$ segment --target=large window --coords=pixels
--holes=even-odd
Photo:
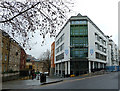
[[[83,26],[75,25],[71,25],[71,36],[87,36],[88,35],[88,31],[86,30],[88,30],[87,26]]]
[[[96,53],[96,59],[100,59],[106,61],[106,56],[97,52]]]
[[[85,47],[83,46],[88,46],[88,37],[71,37],[70,44],[72,46],[80,46]]]
[[[56,54],[61,51],[64,50],[64,42],[63,44],[59,46],[56,50]]]
[[[77,20],[75,21],[71,21],[71,24],[75,24],[73,25],[78,24],[87,24],[87,21],[85,20]]]
[[[64,53],[61,54],[57,56],[56,57],[56,61],[64,59]]]
[[[70,45],[71,47],[70,52],[70,56],[73,58],[84,58],[88,57],[88,31],[87,20],[80,20],[76,21],[71,21],[70,32]]]
[[[71,48],[71,54],[70,54],[72,58],[84,58],[88,57],[88,48]]]
[[[64,33],[56,42],[56,46],[60,44],[64,39]]]

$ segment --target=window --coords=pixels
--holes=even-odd
[[[104,52],[106,53],[106,48],[104,48]]]
[[[71,37],[70,42],[71,46],[78,46],[81,47],[79,46],[84,47],[88,46],[88,37]]]
[[[56,57],[56,61],[63,59],[64,59],[64,53],[61,54],[57,56]]]
[[[59,46],[56,50],[56,55],[59,51]]]
[[[104,43],[103,43],[106,47],[106,42],[107,41],[103,40]]]
[[[106,56],[102,54],[96,52],[96,59],[98,59],[106,61]]]
[[[70,54],[71,52],[70,56],[74,58],[83,58],[88,57],[88,48],[71,48],[70,52],[71,50]]]
[[[85,20],[81,20],[77,21],[71,21],[71,24],[87,24],[87,21]]]
[[[5,56],[5,61],[7,61],[7,53]]]
[[[95,39],[97,40],[98,35],[95,33]]]
[[[64,50],[64,42],[62,45],[62,50]]]
[[[100,49],[98,47],[100,46],[98,45],[100,44],[96,43],[95,44],[96,49]]]
[[[64,39],[64,34],[57,40],[56,45],[56,46],[60,44]]]
[[[97,40],[100,41],[100,37],[98,35]]]
[[[96,58],[99,59],[99,53],[96,52]]]
[[[2,48],[4,45],[4,41],[2,41],[1,46]]]

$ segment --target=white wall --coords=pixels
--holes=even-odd
[[[55,64],[58,63],[62,62],[60,61],[64,62],[70,60],[70,22],[68,22],[61,32],[57,37],[55,40],[55,50],[62,44],[64,43],[64,50],[63,50],[60,52],[56,54],[56,50],[55,53]],[[64,59],[56,61],[56,56],[61,54],[62,53],[64,52]],[[64,34],[64,39],[59,45],[58,44],[56,48],[56,44],[57,40]],[[66,56],[65,51],[66,50],[68,50],[68,54]]]
[[[104,45],[95,39],[95,33],[97,33],[102,39],[106,41],[106,45],[107,45],[107,41],[106,36],[105,38],[103,34],[100,33],[102,32],[99,32],[97,28],[93,25],[92,24],[91,22],[88,22],[88,47],[89,45],[88,50],[88,59],[94,61],[105,63],[106,63],[108,62],[103,60],[97,59],[96,58],[95,52],[99,52],[99,53],[107,56],[107,53],[102,52],[96,49],[95,46],[95,42],[97,42],[101,45],[105,47],[104,48],[108,49],[107,48],[107,46],[104,46]],[[93,53],[94,51],[93,55],[90,54],[90,50],[93,49]],[[107,51],[107,50],[106,49],[106,51]]]

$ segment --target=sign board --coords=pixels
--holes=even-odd
[[[94,51],[93,49],[90,49],[90,54],[93,55]]]
[[[66,49],[65,51],[66,57],[68,54],[68,49]]]

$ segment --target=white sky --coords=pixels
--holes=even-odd
[[[72,0],[74,1],[74,5],[73,10],[75,11],[75,15],[78,15],[76,14],[81,13],[83,15],[87,15],[100,29],[105,35],[110,35],[108,36],[112,35],[112,39],[114,40],[117,45],[118,43],[118,4],[119,0]],[[41,55],[41,53],[45,51],[46,49],[50,49],[51,45],[54,40],[54,38],[51,38],[51,39],[47,36],[45,45],[41,46],[41,42],[42,38],[36,36],[35,39],[36,40],[39,42],[38,44],[34,45],[31,51],[25,51],[28,53],[32,55],[37,58]],[[74,15],[73,13],[72,15]]]

